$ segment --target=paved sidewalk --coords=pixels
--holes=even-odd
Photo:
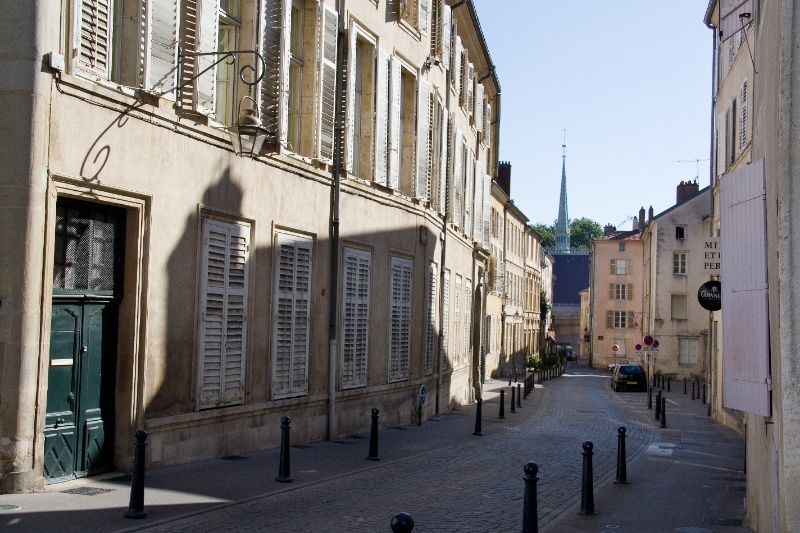
[[[599,531],[638,532],[682,531],[686,533],[747,532],[747,528],[719,524],[743,518],[743,438],[709,419],[701,402],[673,391],[668,397],[667,430],[659,428],[641,393],[611,393],[606,375],[580,365],[567,367],[567,376],[545,382],[513,414],[506,396],[505,420],[498,420],[499,389],[508,389],[508,380],[488,382],[484,389],[482,437],[473,436],[476,406],[466,406],[415,426],[381,429],[379,441],[380,461],[368,461],[369,433],[291,448],[291,483],[277,483],[279,449],[147,471],[145,505],[149,517],[142,520],[126,519],[130,481],[122,473],[47,486],[45,492],[0,496],[0,506],[20,507],[0,511],[0,530],[70,532],[154,530],[161,531],[389,531],[388,512],[410,511],[417,521],[416,531],[519,531],[522,517],[523,467],[528,460],[540,461],[540,531],[567,532]],[[580,447],[582,438],[595,438],[595,516],[580,516]],[[387,526],[338,527],[325,519],[327,500],[350,491],[353,487],[352,524],[375,512],[385,516],[374,523]],[[629,428],[628,485],[613,485],[616,438],[608,435],[622,419]],[[414,484],[428,486],[444,496],[438,507],[403,507],[403,502],[413,502]],[[263,522],[276,505],[295,519],[276,528]],[[359,508],[361,500],[377,499],[385,508],[376,512],[375,507]],[[303,507],[307,501],[319,502],[311,508]]]

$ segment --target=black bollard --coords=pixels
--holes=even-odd
[[[522,395],[521,388],[521,384],[518,383],[517,386],[517,407],[520,408],[521,408],[521,403]]]
[[[135,433],[135,452],[129,504],[129,509],[125,512],[124,516],[130,518],[145,518],[148,514],[144,508],[144,488],[145,460],[145,453],[147,434],[146,430],[140,429]]]
[[[505,419],[504,411],[505,395],[505,390],[501,388],[500,395],[499,414],[498,418],[501,419]]]
[[[542,374],[541,370],[537,370],[538,382],[538,384],[542,384]]]
[[[683,394],[687,394],[687,379],[688,378],[684,377],[684,390]]]
[[[515,364],[514,367],[514,382],[517,383],[518,379],[518,374],[517,369]]]
[[[662,396],[661,401],[660,423],[660,428],[666,428],[666,398]]]
[[[515,407],[516,403],[515,394],[515,387],[511,386],[511,392],[510,411],[511,413],[515,413]]]
[[[281,419],[281,446],[279,468],[279,473],[275,480],[279,482],[291,482],[293,479],[290,474],[290,441],[289,434],[291,418],[287,416],[283,416]]]
[[[656,381],[656,374],[653,374],[652,379],[652,387],[655,388],[657,386]]]
[[[477,400],[476,418],[475,425],[475,430],[473,435],[477,436],[481,436],[483,435],[481,426],[482,422],[482,398],[479,397]]]
[[[368,460],[376,461],[380,460],[378,452],[378,429],[379,409],[375,408],[372,408],[371,430]]]
[[[706,397],[707,391],[707,385],[704,383],[702,387],[702,404],[704,404],[704,406],[707,402],[707,395]]]
[[[538,467],[536,463],[531,461],[526,464],[524,468],[524,475],[523,479],[525,483],[523,510],[523,533],[538,533],[538,510],[537,495]]]
[[[649,387],[648,389],[647,402],[647,407],[648,409],[652,409],[652,387]]]
[[[581,509],[579,514],[584,515],[593,515],[597,514],[594,509],[593,488],[592,450],[593,446],[592,442],[587,441],[582,444],[583,452],[583,471],[582,482]]]
[[[513,370],[511,369],[509,369],[509,378],[508,385],[510,386],[512,382],[513,372]]]
[[[693,379],[692,384],[692,395],[691,400],[695,400],[695,385],[696,383]]]
[[[671,377],[670,375],[667,379],[667,391],[670,392],[671,390]]]
[[[413,518],[409,514],[405,512],[401,512],[394,516],[391,521],[390,526],[393,533],[409,533],[413,530],[414,526],[414,522]]]
[[[526,399],[527,401],[528,395],[528,388],[529,380],[527,374],[523,381],[523,387],[524,399]]]
[[[660,418],[661,402],[661,397],[662,395],[660,390],[656,393],[655,402],[655,409],[654,418],[657,422]]]
[[[625,447],[626,431],[626,427],[622,426],[618,428],[618,445],[617,464],[615,484],[628,484],[626,470],[626,451]]]

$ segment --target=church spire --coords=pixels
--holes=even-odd
[[[566,156],[566,140],[564,131],[564,140],[562,146],[562,172],[560,198],[559,205],[558,218],[555,228],[555,251],[560,252],[569,251],[571,246],[570,241],[569,223],[567,201],[566,176],[565,164]]]

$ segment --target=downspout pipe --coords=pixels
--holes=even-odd
[[[339,201],[342,163],[343,119],[342,113],[343,101],[344,52],[345,34],[345,0],[339,0],[338,7],[337,56],[335,106],[336,104],[334,142],[334,153],[333,178],[331,197],[331,219],[330,232],[331,254],[331,270],[329,304],[329,343],[328,410],[328,440],[337,440],[336,385],[338,344],[337,340],[338,304],[339,229],[340,225]]]

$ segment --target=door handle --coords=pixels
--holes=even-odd
[[[60,418],[57,418],[57,419],[54,426],[55,427],[57,428],[59,425],[64,423],[64,420]]]
[[[80,351],[82,353],[86,353],[88,351],[88,347],[84,345],[82,345]]]

